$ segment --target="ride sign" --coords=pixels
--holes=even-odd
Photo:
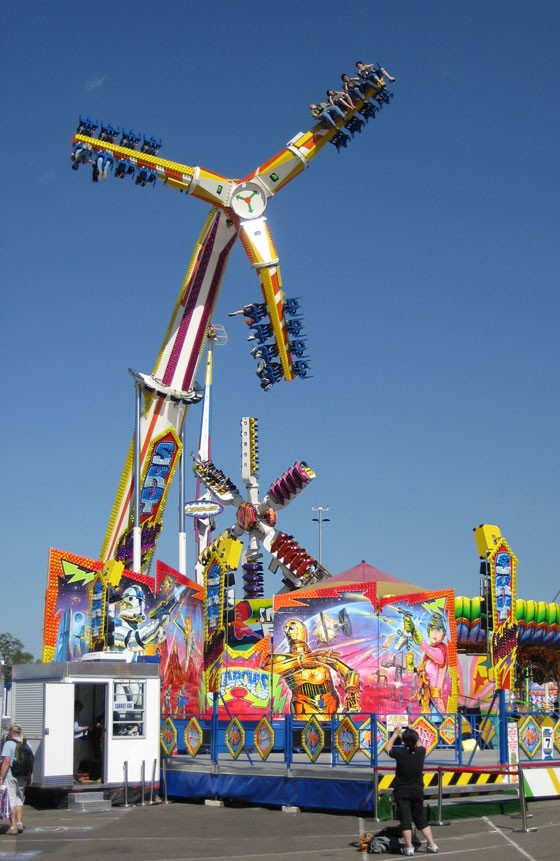
[[[222,513],[224,509],[224,506],[218,502],[210,500],[200,499],[187,502],[184,507],[184,513],[188,516],[199,519],[207,519],[218,515]]]

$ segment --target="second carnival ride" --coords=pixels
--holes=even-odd
[[[241,421],[242,477],[246,490],[246,500],[232,481],[212,461],[196,459],[193,468],[196,475],[206,486],[219,502],[225,506],[234,506],[236,510],[236,522],[216,539],[198,559],[202,562],[220,540],[226,538],[240,539],[246,536],[247,542],[242,568],[243,572],[244,598],[250,599],[263,597],[263,566],[259,550],[262,545],[274,559],[270,567],[274,571],[280,569],[284,582],[290,590],[329,577],[329,573],[297,541],[294,537],[276,529],[278,511],[288,505],[315,477],[314,471],[303,461],[298,461],[272,483],[263,499],[259,498],[258,428],[257,419],[245,416]]]

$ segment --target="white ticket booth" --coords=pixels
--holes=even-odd
[[[126,663],[105,652],[79,662],[14,665],[11,704],[12,718],[20,724],[36,756],[33,784],[43,788],[69,789],[81,785],[123,786],[126,777],[130,785],[151,781],[153,776],[159,784],[160,752],[160,692],[159,663]]]

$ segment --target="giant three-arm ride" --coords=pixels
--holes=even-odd
[[[152,374],[135,374],[137,382],[144,390],[144,407],[140,422],[141,449],[136,471],[140,476],[139,510],[135,519],[141,530],[141,570],[148,571],[162,525],[163,509],[181,449],[180,434],[189,404],[200,399],[195,377],[230,252],[238,236],[259,279],[264,301],[248,305],[242,310],[257,343],[253,351],[262,388],[266,390],[279,381],[306,377],[310,366],[305,354],[299,301],[284,298],[278,257],[264,212],[270,199],[301,173],[329,142],[339,150],[370,121],[392,97],[381,74],[363,80],[361,87],[362,98],[332,125],[320,121],[308,131],[297,133],[282,150],[241,179],[233,179],[203,168],[174,162],[160,158],[161,141],[82,117],[72,143],[73,169],[90,163],[94,181],[106,177],[112,169],[116,178],[132,177],[138,186],[155,185],[157,181],[212,206],[198,240]],[[129,449],[101,551],[101,559],[122,561],[126,569],[133,568],[134,489],[134,439]]]

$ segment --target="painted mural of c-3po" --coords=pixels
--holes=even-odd
[[[331,715],[341,710],[341,702],[333,681],[332,670],[341,678],[344,688],[344,711],[357,712],[360,708],[360,687],[359,674],[339,658],[337,652],[331,649],[322,649],[312,650],[308,644],[308,633],[305,624],[296,618],[290,618],[284,623],[283,630],[288,643],[289,653],[272,653],[264,657],[261,667],[283,677],[291,693],[290,711],[295,716],[305,716],[318,713]]]

